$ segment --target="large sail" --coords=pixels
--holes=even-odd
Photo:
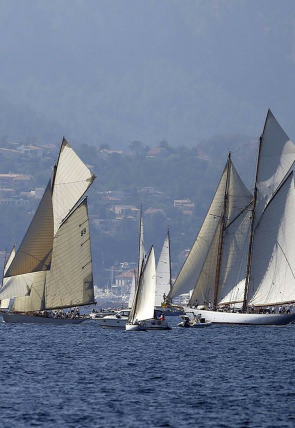
[[[87,203],[86,197],[71,213],[64,221],[57,232],[54,238],[53,250],[51,268],[47,275],[45,293],[45,305],[47,309],[60,308],[92,304],[94,302],[92,266],[90,240],[90,236]]]
[[[4,277],[11,277],[32,272],[48,270],[50,266],[52,246],[53,236],[53,216],[51,194],[51,183],[49,182],[31,223],[19,248],[9,267],[6,271]]]
[[[247,258],[249,243],[249,237],[251,221],[251,203],[234,219],[234,221],[227,226],[224,232],[224,237],[219,282],[217,298],[217,304],[220,305],[244,302],[245,278]]]
[[[15,298],[12,307],[12,311],[19,312],[28,312],[39,311],[44,309],[44,285],[46,280],[46,276],[47,272],[45,271],[41,271],[39,272],[35,272],[31,274],[24,275],[20,275],[20,277],[31,276],[31,281],[29,292],[25,295],[21,295]]]
[[[295,302],[295,218],[294,214],[295,200],[295,195],[293,171],[292,170],[288,177],[270,201],[262,215],[254,231],[251,266],[250,277],[248,289],[248,304],[256,306],[271,305],[280,304],[290,302]]]
[[[95,179],[94,175],[73,150],[67,141],[63,138],[55,174],[52,199],[54,216],[54,233],[55,235],[61,223],[84,194]]]
[[[222,212],[226,182],[227,170],[227,165],[224,170],[210,207],[197,237],[187,257],[181,270],[178,275],[174,284],[168,296],[169,300],[183,293],[187,293],[194,288],[197,282],[208,253],[209,251],[219,223],[219,219]]]
[[[154,314],[155,297],[156,279],[156,270],[154,250],[152,246],[146,262],[143,268],[140,276],[139,281],[138,287],[136,293],[136,297],[129,318],[130,322],[146,320],[153,318]]]
[[[229,226],[234,220],[250,203],[252,196],[242,181],[229,157],[209,210],[194,244],[181,270],[169,295],[169,298],[188,292],[194,288],[194,291],[190,301],[196,300],[201,301],[209,301],[213,300],[212,292],[215,286],[217,266],[218,254],[220,243],[221,234],[225,232],[223,229]],[[223,211],[226,206],[226,212]],[[232,284],[233,287],[237,284]]]
[[[286,134],[277,121],[270,110],[269,110],[267,114],[265,125],[261,140],[257,170],[256,184],[257,186],[257,199],[255,211],[255,226],[258,223],[263,211],[290,169],[295,159],[295,146]]]
[[[160,306],[164,299],[164,293],[167,297],[171,287],[171,275],[170,252],[170,245],[169,232],[168,232],[164,242],[158,262],[156,270],[157,277],[156,278],[156,284],[155,305]]]
[[[34,284],[42,282],[44,287],[46,271],[41,271],[39,272],[35,272],[14,276],[6,278],[3,278],[3,285],[0,292],[0,300],[4,299],[9,298],[9,299],[21,296],[27,296],[29,295]]]
[[[220,217],[217,221],[218,226],[209,248],[201,270],[195,287],[190,298],[189,304],[194,305],[198,303],[206,303],[213,302],[214,298],[215,282],[216,276],[216,272],[218,253],[220,235],[222,228],[222,222]]]
[[[135,292],[135,290],[136,286],[135,288],[136,283],[135,274],[133,274],[132,280],[129,292],[128,307],[131,308],[134,300]]]
[[[14,245],[5,264],[4,267],[3,271],[3,275],[4,277],[13,260],[16,254],[16,245]]]

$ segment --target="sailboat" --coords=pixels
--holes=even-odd
[[[177,277],[174,285],[168,296],[169,299],[192,290],[191,297],[186,311],[192,311],[210,322],[219,323],[265,325],[285,325],[295,320],[295,314],[289,306],[295,304],[295,219],[294,215],[295,199],[294,176],[295,146],[283,130],[269,109],[263,131],[260,138],[253,197],[237,173],[229,154],[228,159],[209,209],[193,246]]]
[[[139,278],[139,274],[145,262],[146,252],[145,253],[144,242],[143,222],[142,213],[142,207],[140,208],[139,227],[138,252],[138,257],[137,276],[134,271],[134,273],[129,293],[128,308],[120,311],[114,314],[107,315],[101,318],[97,318],[97,323],[104,328],[108,328],[125,329],[126,324],[128,320],[131,310],[132,305],[135,297],[136,291],[137,286]]]
[[[155,301],[156,277],[156,269],[154,249],[152,246],[145,262],[142,266],[132,307],[125,327],[127,331],[140,331],[154,329],[166,330],[171,329],[163,316],[157,320],[155,317],[155,311],[154,307]]]
[[[52,178],[49,182],[31,223],[19,248],[11,254],[5,267],[2,286],[0,292],[1,307],[9,310],[3,314],[3,321],[10,323],[52,323],[57,324],[82,322],[86,319],[80,316],[78,307],[95,303],[94,298],[92,265],[87,198],[83,196],[96,177],[82,161],[64,137],[62,142],[57,162],[53,170]],[[61,312],[67,308],[73,308],[69,316]]]
[[[170,242],[169,229],[166,236],[163,245],[158,262],[156,270],[157,277],[156,278],[155,306],[160,308],[165,299],[168,294],[171,288],[171,271]]]
[[[183,308],[175,305],[167,304],[166,298],[168,295],[172,287],[171,266],[170,239],[170,234],[168,229],[162,248],[158,262],[156,270],[156,282],[155,305],[155,309],[160,310],[167,316],[175,316],[183,314]]]

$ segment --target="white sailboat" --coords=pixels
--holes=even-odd
[[[155,309],[163,312],[167,316],[175,316],[183,314],[183,309],[179,306],[167,304],[166,298],[168,295],[172,287],[171,266],[170,239],[169,229],[164,241],[158,262],[156,270],[156,284],[155,305]]]
[[[156,307],[160,307],[165,300],[165,296],[167,296],[171,289],[171,273],[170,248],[170,244],[169,229],[165,238],[156,269],[156,281],[155,304]]]
[[[233,166],[230,155],[208,212],[197,237],[168,297],[171,299],[180,294],[193,290],[187,311],[191,311],[214,323],[250,324],[259,325],[277,325],[291,323],[295,318],[295,313],[291,311],[289,305],[295,304],[295,219],[294,215],[295,195],[293,166],[295,159],[295,146],[285,133],[269,109],[259,146],[254,193],[253,197],[246,188]]]
[[[87,198],[81,199],[95,178],[93,174],[77,155],[65,139],[63,139],[57,163],[54,168],[52,179],[49,182],[33,219],[19,248],[9,259],[9,265],[6,264],[0,296],[1,303],[10,309],[3,314],[3,320],[7,322],[36,323],[76,323],[81,322],[85,319],[78,316],[78,306],[94,304],[93,280]],[[71,317],[61,317],[61,310],[76,307]]]
[[[137,287],[134,301],[125,327],[127,331],[136,331],[152,329],[170,329],[170,328],[165,319],[157,319],[154,317],[155,313],[154,307],[155,301],[156,277],[156,269],[154,249],[152,246],[146,261],[142,266]]]

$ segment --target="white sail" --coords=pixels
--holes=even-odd
[[[129,292],[128,307],[131,308],[132,306],[135,294],[135,288],[136,288],[135,286],[136,282],[135,278],[135,274],[133,274],[132,281]]]
[[[212,242],[219,224],[219,219],[222,212],[226,181],[227,172],[225,168],[214,196],[213,200],[197,237],[186,259],[182,268],[177,277],[172,289],[167,297],[172,298],[181,294],[187,293],[194,288],[197,282],[212,244]]]
[[[16,254],[16,245],[14,245],[5,264],[4,267],[3,271],[3,275],[4,277],[13,260]]]
[[[47,272],[42,271],[34,273],[34,280],[30,288],[28,295],[16,297],[13,303],[12,307],[12,311],[19,312],[30,312],[44,310],[44,288],[46,277]]]
[[[266,120],[263,133],[261,140],[256,182],[257,186],[257,201],[255,211],[255,225],[258,223],[263,211],[285,177],[295,160],[295,146],[280,126],[270,110],[269,110],[267,114]]]
[[[169,295],[170,298],[194,289],[190,302],[194,303],[196,299],[200,302],[213,300],[213,291],[215,286],[217,269],[218,250],[220,243],[221,233],[223,233],[223,227],[228,227],[234,220],[250,203],[252,196],[240,178],[229,157],[209,210],[194,244],[181,270]],[[224,214],[225,204],[225,196],[227,202],[226,207],[226,211]]]
[[[160,306],[163,301],[163,295],[168,296],[171,286],[171,273],[170,250],[170,244],[169,233],[167,233],[161,252],[158,262],[156,270],[156,284],[155,305]]]
[[[95,179],[94,175],[73,150],[67,141],[63,138],[55,174],[52,199],[54,218],[54,235],[57,231],[62,222],[72,209],[77,202],[84,194]]]
[[[219,239],[221,228],[221,219],[217,220],[218,226],[209,248],[197,281],[196,285],[191,294],[189,301],[191,305],[198,303],[204,303],[213,302],[214,297],[214,293],[216,273],[216,263],[218,255],[218,251]]]
[[[141,321],[153,318],[154,314],[155,297],[156,281],[156,270],[154,250],[152,246],[149,254],[141,273],[135,299],[130,315],[129,321],[133,322],[137,320],[137,321]]]
[[[38,283],[42,281],[44,285],[45,277],[45,271],[41,271],[39,272],[34,272],[26,274],[14,276],[13,277],[3,278],[3,285],[0,292],[0,299],[11,298],[22,296],[29,295],[31,289],[34,283]]]
[[[249,237],[251,221],[251,205],[248,205],[244,211],[240,213],[233,222],[228,225],[224,232],[224,239],[222,251],[222,255],[219,282],[217,298],[217,304],[220,305],[243,302],[245,287],[245,277],[248,251],[249,247]]]
[[[294,180],[292,171],[286,180],[271,200],[260,219],[258,224],[255,229],[254,234],[251,267],[250,278],[248,292],[248,299],[249,305],[259,306],[281,304],[288,302],[295,302],[295,218],[294,214],[295,198]]]
[[[71,214],[64,221],[57,232],[54,239],[52,259],[51,267],[47,274],[45,293],[45,305],[47,309],[68,307],[91,304],[95,302],[94,301],[92,267],[89,224],[87,206],[87,199],[85,198]]]

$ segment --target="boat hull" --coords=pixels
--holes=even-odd
[[[168,323],[164,320],[159,320],[153,319],[151,320],[145,320],[144,323],[147,330],[171,330],[171,328]]]
[[[125,327],[126,331],[147,331],[147,329],[144,325],[140,324],[132,324],[126,323]]]
[[[259,314],[239,313],[223,312],[203,310],[196,309],[187,307],[186,310],[192,312],[197,315],[201,315],[201,317],[212,323],[225,324],[255,325],[286,325],[294,321],[295,321],[295,313],[285,314]]]
[[[3,313],[2,315],[4,323],[14,323],[37,324],[52,324],[56,325],[73,324],[79,324],[87,320],[89,318],[55,318],[39,316],[30,315],[13,313]]]
[[[201,328],[210,327],[212,324],[212,322],[207,322],[208,321],[204,322],[200,322],[190,323],[180,322],[178,325],[178,327],[187,328]]]
[[[112,318],[107,317],[107,318],[96,319],[96,323],[103,328],[107,328],[124,329],[127,322],[127,318],[125,319],[117,319],[116,317]]]

